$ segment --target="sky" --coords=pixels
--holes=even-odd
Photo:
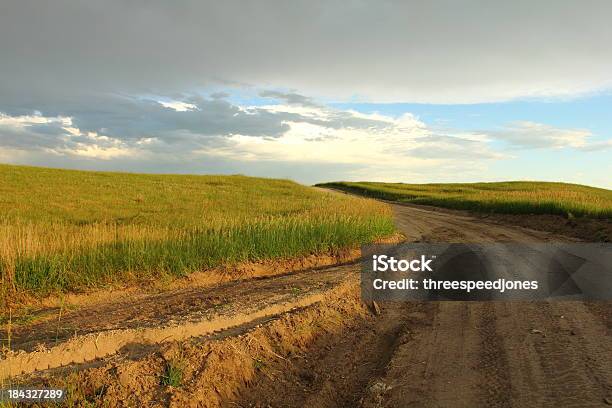
[[[517,180],[563,181],[612,188],[612,24],[612,2],[555,0],[499,2],[485,0],[447,1],[251,1],[71,0],[0,0],[0,162],[81,169],[161,173],[236,174],[292,179],[305,184],[339,180],[391,181],[412,183]]]

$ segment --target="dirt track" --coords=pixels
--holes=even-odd
[[[387,304],[381,318],[367,329],[393,338],[386,341],[386,350],[375,349],[382,340],[355,332],[353,339],[344,338],[331,345],[329,353],[315,354],[321,361],[309,367],[318,378],[331,370],[333,375],[321,384],[315,395],[327,389],[346,390],[346,381],[357,385],[342,403],[350,405],[373,407],[555,407],[602,407],[612,396],[612,341],[609,324],[610,304],[586,304],[578,302],[520,302],[512,303],[458,302],[440,302],[424,304]],[[396,223],[410,240],[429,242],[492,242],[506,241],[523,242],[566,241],[570,238],[492,223],[468,216],[411,206],[395,205]],[[265,379],[246,396],[244,406],[271,398],[273,406],[310,406],[312,396],[302,390],[298,383],[271,384]],[[326,392],[332,400],[316,399],[316,406],[343,406],[338,400],[339,394]],[[355,367],[369,363],[371,368],[356,378]],[[294,403],[283,405],[290,394]],[[344,353],[339,365],[337,353]],[[367,360],[375,355],[375,361]]]
[[[601,407],[612,401],[612,348],[610,304],[587,304],[578,302],[500,303],[488,302],[384,303],[380,316],[365,309],[344,307],[334,329],[327,326],[319,332],[315,323],[306,342],[301,335],[298,351],[288,346],[279,347],[264,369],[248,370],[243,381],[235,381],[236,390],[222,393],[220,384],[213,384],[213,394],[203,394],[197,399],[206,357],[193,351],[190,362],[195,368],[184,391],[191,394],[190,400],[176,399],[176,390],[150,391],[151,395],[164,391],[169,399],[148,399],[150,405],[180,405],[189,400],[193,406],[215,406],[206,395],[215,395],[223,406],[322,407],[525,407],[550,406]],[[195,337],[200,349],[211,334],[231,337],[275,319],[287,319],[292,313],[299,322],[300,314],[317,313],[320,319],[327,319],[324,310],[336,308],[348,295],[334,298],[334,287],[341,285],[357,297],[358,265],[340,267],[227,284],[214,290],[190,290],[146,298],[135,304],[116,303],[67,314],[62,320],[64,330],[49,322],[16,330],[14,341],[17,348],[31,352],[39,342],[52,349],[75,339],[70,337],[70,331],[77,327],[85,338],[111,331],[130,333],[167,326],[169,333],[193,323],[201,331],[185,332],[176,338],[165,339],[162,331],[156,334],[157,340],[147,339],[147,345]],[[504,225],[463,214],[419,207],[395,205],[396,224],[412,242],[535,242],[572,240],[561,236]],[[146,367],[156,367],[158,351],[154,347],[133,357],[135,337],[95,364],[103,370],[106,382],[127,364],[118,355],[147,362]],[[143,384],[127,382],[122,392],[142,392]],[[215,325],[215,321],[238,315],[243,316],[235,324]],[[102,399],[118,405],[119,391],[112,395],[112,388]],[[43,377],[65,373],[66,369],[41,373]],[[91,365],[76,365],[69,369],[91,370]],[[299,326],[288,333],[283,341],[295,337]]]

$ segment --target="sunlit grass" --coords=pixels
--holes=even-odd
[[[390,211],[384,204],[360,198],[328,194],[289,181],[235,176],[151,175],[76,171],[0,165],[0,259],[2,294],[5,298],[21,291],[37,295],[84,289],[117,283],[121,284],[166,276],[180,276],[222,264],[306,255],[357,245],[394,232]]]
[[[372,197],[396,201],[432,205],[450,208],[514,214],[555,214],[565,216],[575,216],[601,218],[612,218],[612,191],[604,189],[575,184],[521,181],[517,182],[438,184],[417,184],[358,182],[344,182],[328,183],[323,185]]]

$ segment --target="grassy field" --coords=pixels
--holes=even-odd
[[[217,265],[282,257],[292,257],[357,245],[391,233],[394,229],[389,208],[371,200],[327,194],[290,181],[234,176],[151,175],[77,171],[0,165],[0,260],[2,295],[4,299],[19,292],[42,296],[50,293],[84,289],[118,283],[122,284],[167,276],[180,276]]]
[[[516,181],[518,182],[436,184],[416,184],[361,182],[343,182],[327,183],[322,185],[367,196],[394,201],[431,205],[449,208],[513,214],[554,214],[570,217],[612,218],[612,191],[604,189],[565,183]]]

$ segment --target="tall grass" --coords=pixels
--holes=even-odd
[[[370,182],[339,182],[322,184],[326,186],[371,197],[394,201],[433,205],[448,208],[515,214],[555,214],[565,216],[577,216],[599,218],[612,218],[612,191],[604,189],[574,184],[543,182],[524,182],[429,184],[380,183]]]
[[[185,275],[198,270],[224,264],[317,253],[364,243],[393,232],[390,210],[384,205],[370,200],[326,194],[289,181],[233,176],[151,175],[76,171],[0,165],[0,261],[2,293],[5,298],[21,291],[40,296],[55,292],[79,290],[111,284]]]

